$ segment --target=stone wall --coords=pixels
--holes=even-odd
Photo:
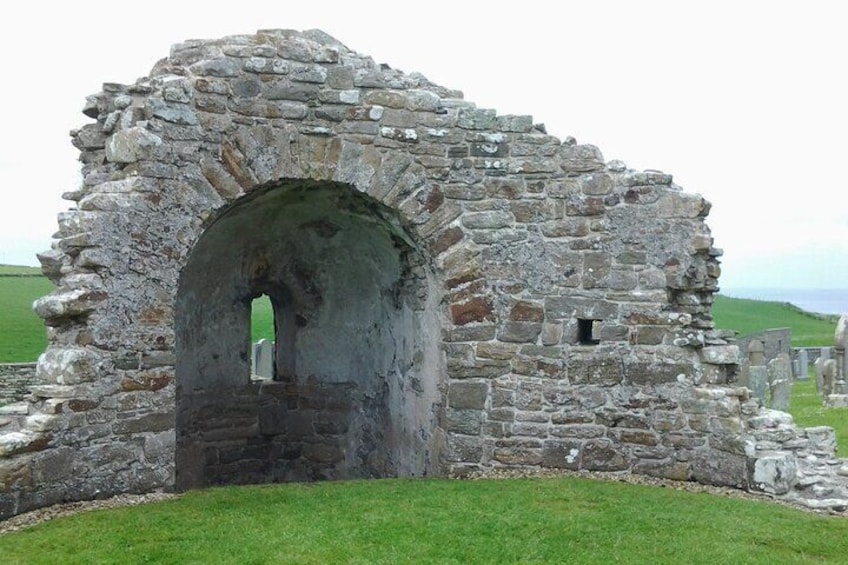
[[[17,363],[11,364],[5,363],[0,365],[0,406],[21,401],[28,392],[30,388],[36,381],[36,363]]]
[[[829,451],[777,418],[767,419],[746,389],[729,386],[737,373],[738,349],[712,327],[711,306],[721,269],[705,218],[711,206],[700,196],[685,193],[662,171],[632,171],[619,161],[605,162],[598,148],[551,136],[529,116],[498,115],[417,74],[404,74],[351,51],[322,32],[275,31],[180,44],[134,85],[107,84],[82,110],[93,121],[72,133],[83,164],[83,187],[64,196],[76,206],[60,216],[56,241],[39,259],[58,289],[35,306],[51,329],[27,415],[0,437],[0,517],[62,500],[214,484],[373,476],[461,475],[502,466],[617,470],[785,493],[796,476],[789,466],[805,450]],[[250,382],[249,304],[264,293],[272,300],[276,327],[274,373],[271,382]]]

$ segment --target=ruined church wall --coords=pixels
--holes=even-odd
[[[0,365],[0,406],[22,401],[32,385],[36,383],[36,365],[33,363],[4,363]]]
[[[745,419],[757,410],[743,389],[724,387],[733,376],[737,351],[712,329],[710,306],[717,284],[719,256],[704,220],[710,205],[700,196],[683,193],[667,173],[630,171],[622,162],[605,162],[598,148],[549,135],[528,116],[502,116],[462,99],[461,93],[374,63],[319,32],[272,31],[175,46],[147,77],[132,85],[108,84],[87,102],[84,113],[95,120],[72,133],[83,164],[83,185],[65,196],[75,207],[59,216],[59,232],[52,249],[40,256],[45,273],[59,286],[35,308],[50,327],[48,349],[41,358],[29,414],[0,440],[0,516],[53,502],[173,487],[176,405],[175,304],[182,270],[200,237],[221,211],[258,189],[287,179],[344,185],[395,211],[399,236],[423,252],[436,294],[423,297],[439,312],[441,353],[427,375],[440,391],[431,432],[445,443],[436,474],[460,474],[501,465],[632,471],[746,487]]]

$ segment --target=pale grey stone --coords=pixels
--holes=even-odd
[[[782,452],[758,454],[754,462],[752,485],[756,490],[772,494],[786,494],[794,485],[797,469],[795,457],[792,453]]]
[[[142,127],[132,127],[128,129],[122,129],[111,136],[106,143],[106,159],[111,162],[120,163],[132,163],[148,157],[152,148],[162,145],[162,138]]]

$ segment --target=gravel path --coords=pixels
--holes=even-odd
[[[775,498],[765,494],[755,494],[731,488],[710,486],[692,482],[672,481],[627,473],[547,470],[497,469],[483,473],[476,473],[468,476],[466,480],[488,480],[526,478],[576,477],[645,485],[691,492],[702,492],[719,496],[775,503],[814,513],[848,517],[844,514],[812,509]],[[159,502],[178,498],[180,494],[157,492],[141,495],[125,494],[106,499],[61,504],[39,509],[18,515],[0,523],[0,535],[21,530],[55,518],[68,516],[90,511]]]
[[[52,519],[68,516],[90,511],[129,506],[133,506],[178,498],[179,495],[159,492],[145,494],[124,494],[105,499],[60,504],[38,509],[15,516],[0,522],[0,535],[11,532],[19,531]]]

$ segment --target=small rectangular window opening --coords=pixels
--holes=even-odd
[[[274,327],[275,315],[271,301],[267,295],[263,294],[251,301],[251,378],[255,380],[275,380],[275,331]]]
[[[578,342],[582,345],[596,345],[600,343],[600,326],[601,320],[587,319],[578,319]]]

